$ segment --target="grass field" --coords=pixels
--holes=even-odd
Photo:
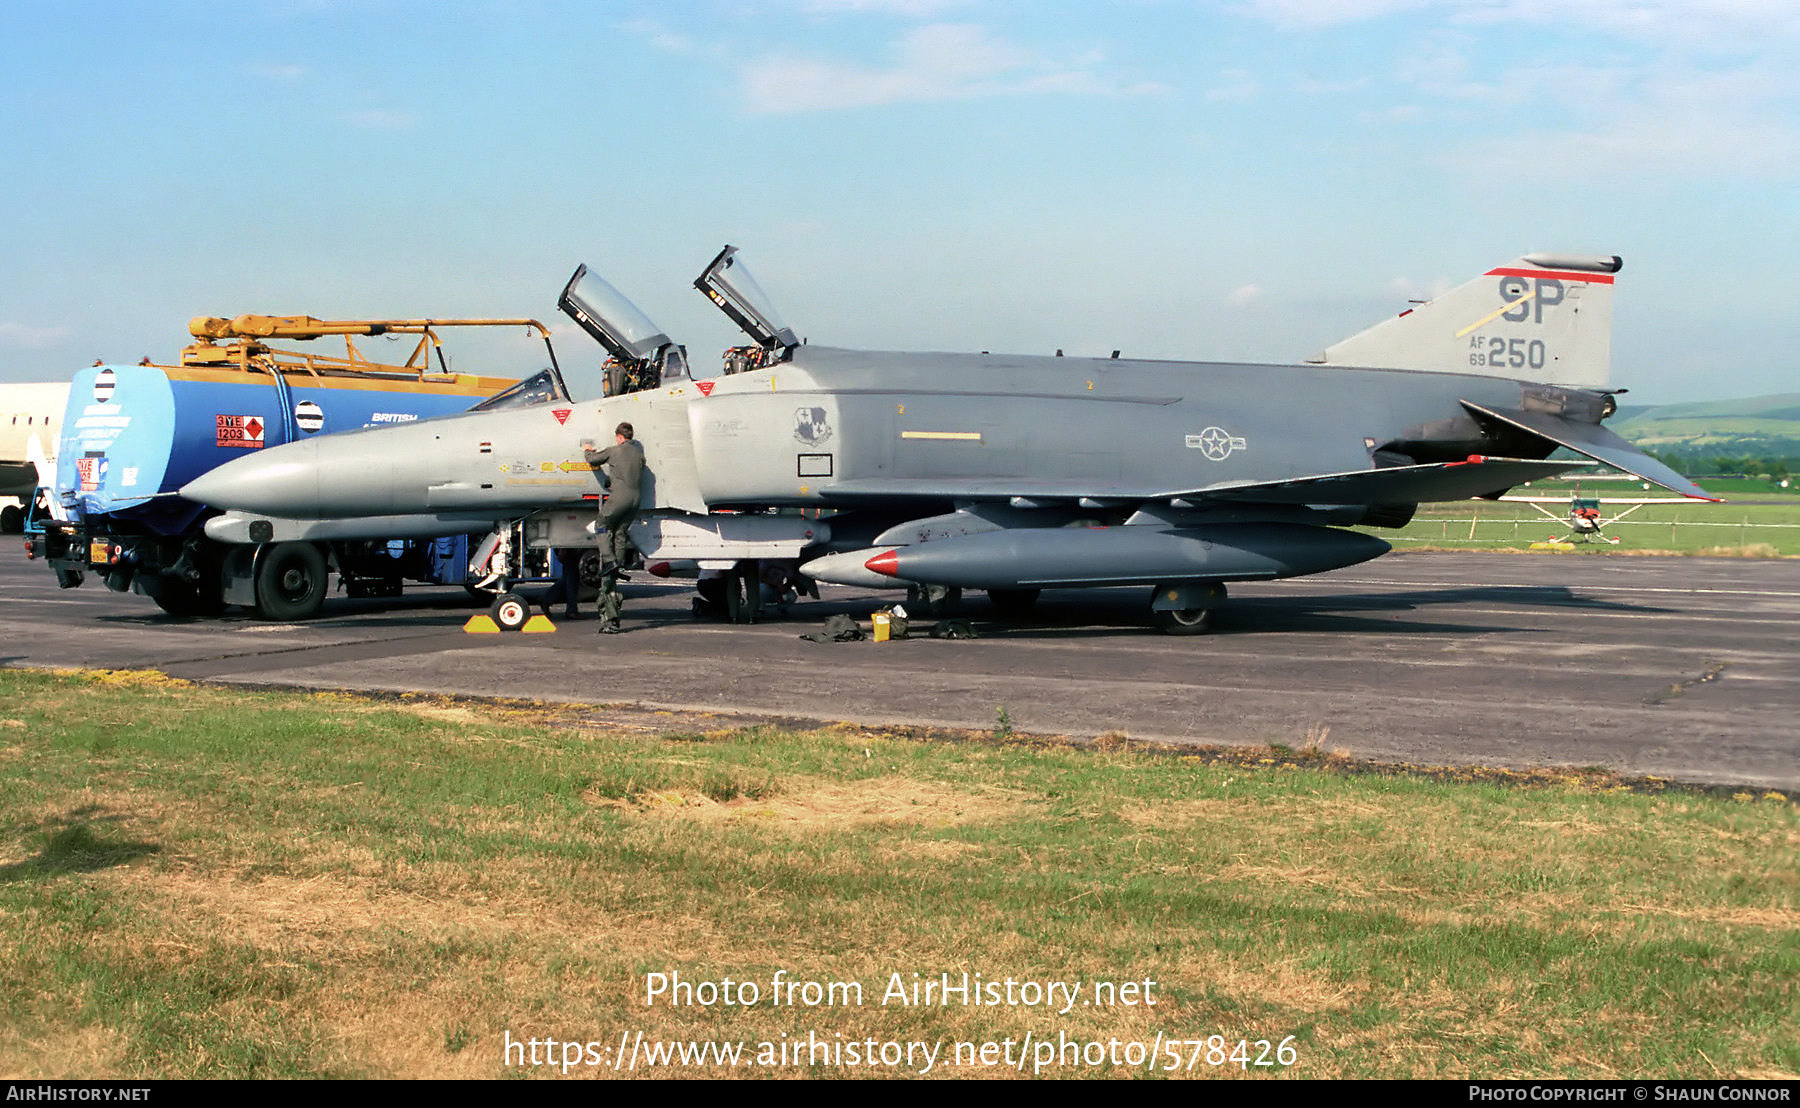
[[[1578,552],[1665,553],[1715,556],[1800,557],[1800,497],[1784,496],[1774,503],[1712,503],[1685,501],[1640,506],[1604,528],[1606,535],[1620,539],[1617,545],[1576,543]],[[1366,529],[1402,550],[1436,546],[1449,549],[1528,549],[1530,544],[1556,537],[1567,539],[1567,501],[1542,505],[1557,518],[1546,517],[1528,503],[1471,500],[1423,505],[1411,523],[1402,529]],[[1559,497],[1570,495],[1569,487],[1541,484],[1515,491],[1520,495]],[[1607,498],[1645,495],[1633,485],[1628,492],[1584,485],[1583,495]],[[1628,511],[1630,504],[1602,504],[1602,516],[1608,520]],[[1758,500],[1777,499],[1758,489]]]
[[[0,1077],[481,1077],[560,1074],[543,1042],[582,1044],[568,1076],[889,1076],[926,1070],[930,1043],[929,1075],[1186,1076],[1793,1076],[1800,1072],[1800,812],[1790,798],[1631,787],[1598,774],[1358,773],[1323,733],[1310,749],[1174,755],[1107,739],[1091,749],[982,736],[897,736],[844,727],[811,733],[616,734],[573,709],[229,691],[131,674],[0,673]],[[888,992],[969,974],[1003,989],[996,1003],[898,1003]],[[739,1066],[647,1053],[675,1042],[745,1045]],[[757,984],[755,1003],[701,1003],[727,980]],[[1025,982],[1065,982],[1056,1004],[1030,1004]],[[817,984],[782,1005],[777,981]],[[848,1044],[882,1064],[848,1065]]]

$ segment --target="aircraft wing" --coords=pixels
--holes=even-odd
[[[1030,478],[873,478],[841,480],[819,491],[828,500],[850,502],[908,497],[942,501],[1024,501],[1045,505],[1076,503],[1094,507],[1180,500],[1310,504],[1392,504],[1455,500],[1497,493],[1522,483],[1579,468],[1589,468],[1593,463],[1472,457],[1460,462],[1405,466],[1317,475],[1284,480],[1210,486],[1191,490],[1117,482],[1074,483]]]
[[[838,480],[818,490],[823,499],[850,503],[905,498],[938,501],[996,501],[1023,500],[1053,504],[1093,501],[1109,504],[1127,505],[1168,497],[1155,486],[1114,482],[1072,482],[1066,479],[1049,480],[1023,477],[982,478],[937,477],[921,478],[882,477]]]
[[[1192,500],[1207,499],[1292,504],[1398,504],[1456,500],[1492,495],[1528,481],[1540,479],[1573,469],[1590,468],[1592,463],[1499,458],[1472,456],[1464,461],[1392,467],[1169,493],[1165,497]]]

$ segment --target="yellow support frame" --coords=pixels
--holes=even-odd
[[[189,333],[200,341],[183,349],[180,364],[185,367],[232,367],[244,372],[308,374],[315,377],[377,375],[390,378],[447,379],[442,375],[430,375],[430,353],[442,349],[436,329],[450,327],[525,327],[534,330],[548,342],[549,332],[539,320],[520,318],[477,318],[326,321],[307,316],[273,316],[246,314],[228,320],[220,317],[195,317],[189,324]],[[353,341],[355,336],[419,334],[419,341],[404,364],[380,363],[365,357]],[[343,357],[274,349],[261,340],[271,338],[304,341],[331,336],[343,336],[347,352]]]

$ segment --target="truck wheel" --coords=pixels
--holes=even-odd
[[[203,593],[201,588],[188,582],[164,579],[151,599],[167,614],[176,618],[215,617],[223,612],[225,605],[218,593],[216,581],[211,594]]]
[[[326,595],[328,578],[324,557],[314,545],[303,542],[278,543],[264,551],[256,572],[255,591],[258,612],[266,618],[279,621],[289,621],[307,618],[317,613]]]
[[[495,599],[490,608],[490,616],[502,631],[519,631],[530,618],[531,610],[529,602],[517,593],[507,592]]]
[[[0,509],[0,532],[7,534],[17,534],[22,533],[24,516],[22,509],[15,505],[8,505]]]

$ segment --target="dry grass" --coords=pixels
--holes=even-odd
[[[708,822],[747,821],[763,826],[804,833],[876,827],[944,827],[1017,818],[1027,810],[1026,800],[1005,790],[960,790],[943,784],[892,776],[845,782],[795,777],[784,782],[780,795],[763,798],[737,798],[721,803],[701,793],[676,791],[642,793],[628,801],[593,796],[591,802],[651,816]]]
[[[897,740],[863,727],[798,736],[769,731],[610,736],[561,708],[232,694],[128,676],[46,679],[0,674],[31,705],[0,731],[5,832],[0,842],[0,996],[0,1076],[508,1076],[507,1036],[616,1045],[622,1031],[660,1040],[778,1042],[811,1033],[828,1040],[1002,1041],[1061,1034],[1083,1041],[1295,1037],[1298,1076],[1783,1075],[1800,1068],[1794,1032],[1800,821],[1788,799],[1629,794],[1592,777],[1527,790],[1336,773],[1322,728],[1306,753],[1171,758],[1117,738],[1094,752],[1061,745]],[[970,972],[992,979],[1154,981],[1155,1007],[882,1006],[888,980]],[[645,1004],[648,974],[759,982],[756,1007]],[[769,1003],[774,975],[862,985],[863,1005],[788,1009]],[[901,1070],[744,1066],[735,1075],[889,1076]],[[643,1076],[722,1076],[714,1063],[639,1069]],[[996,1076],[1017,1071],[940,1061],[933,1075]],[[1058,1076],[1144,1072],[1110,1065],[1051,1071]]]

